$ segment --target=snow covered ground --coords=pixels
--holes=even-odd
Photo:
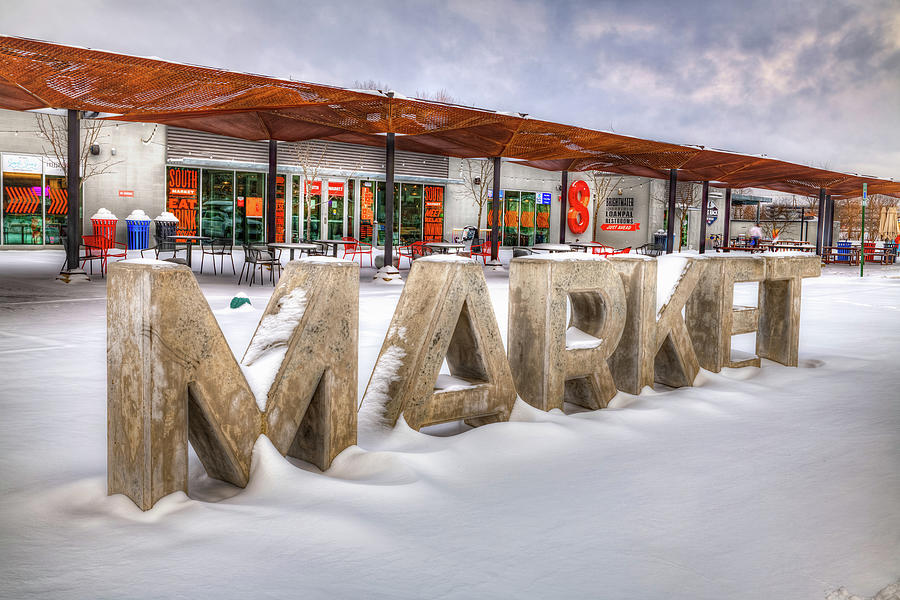
[[[257,442],[250,485],[244,491],[209,479],[193,458],[190,495],[173,494],[144,514],[123,496],[106,497],[105,281],[67,286],[52,281],[63,257],[61,251],[0,252],[0,597],[6,598],[514,598],[557,598],[811,599],[871,596],[900,576],[900,267],[871,266],[861,281],[855,267],[831,266],[820,279],[805,280],[799,369],[764,361],[762,367],[700,374],[697,387],[617,396],[608,410],[546,414],[518,402],[511,422],[477,428],[444,425],[429,435],[400,427],[382,437],[362,432],[359,445],[344,452],[327,473],[280,456],[264,437]],[[243,354],[272,287],[237,288],[236,277],[197,276],[236,354]],[[372,270],[363,269],[360,295],[360,398],[364,390],[401,288],[371,285]],[[506,332],[506,273],[486,273],[501,330]],[[222,311],[240,289],[249,294],[255,310]],[[754,285],[741,284],[735,302],[755,303]],[[753,336],[741,336],[737,349],[752,351]]]

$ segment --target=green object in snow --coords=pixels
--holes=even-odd
[[[249,298],[246,295],[240,294],[232,298],[230,305],[230,309],[236,309],[244,305],[250,305],[251,303]]]

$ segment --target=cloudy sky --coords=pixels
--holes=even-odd
[[[536,117],[642,137],[766,155],[820,167],[900,179],[900,0],[625,1],[620,2],[532,0],[355,1],[349,0],[227,2],[198,0],[140,2],[94,0],[86,3],[0,0],[0,32],[203,65],[345,86],[367,80],[383,82],[404,95],[443,90],[462,103],[501,110],[524,112]]]

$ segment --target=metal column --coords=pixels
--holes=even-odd
[[[725,195],[725,204],[724,213],[725,211],[723,226],[724,225],[722,246],[727,247],[731,245],[730,240],[730,226],[732,207],[732,188],[726,188]]]
[[[825,222],[825,208],[826,194],[824,188],[820,188],[819,193],[818,213],[817,220],[816,254],[821,256],[822,254],[824,226]]]
[[[824,236],[824,241],[825,245],[829,246],[833,245],[833,233],[834,211],[834,204],[832,195],[826,195],[826,232]]]
[[[81,238],[80,196],[80,113],[76,110],[68,110],[67,121],[67,231],[68,246],[66,250],[67,254],[67,270],[71,271],[79,269],[79,250]]]
[[[672,254],[674,246],[674,231],[675,211],[676,199],[677,177],[677,169],[670,169],[669,178],[668,201],[668,208],[666,254]]]
[[[493,197],[492,210],[493,214],[491,230],[491,262],[499,261],[500,231],[499,224],[500,220],[502,199],[500,197],[501,157],[493,157],[493,184],[492,191]]]
[[[565,243],[567,212],[568,175],[568,171],[563,171],[561,177],[560,209],[561,209],[559,221],[559,243]]]
[[[709,191],[709,181],[704,181],[702,185],[701,208],[700,234],[699,247],[699,253],[704,255],[706,247],[706,235],[708,211]]]
[[[386,169],[385,202],[385,231],[384,254],[384,266],[393,265],[394,199],[395,134],[393,133],[386,133],[386,154],[385,165]]]
[[[269,168],[267,177],[266,196],[266,238],[268,243],[274,243],[276,240],[276,198],[277,142],[274,140],[269,140],[268,150]]]

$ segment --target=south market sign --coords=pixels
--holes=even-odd
[[[108,493],[124,493],[145,511],[169,493],[188,490],[188,441],[211,476],[244,488],[249,482],[252,449],[259,435],[266,435],[280,452],[327,469],[336,455],[357,442],[357,426],[388,429],[402,417],[413,429],[461,419],[474,426],[507,420],[517,397],[542,410],[562,408],[565,401],[591,409],[603,409],[619,389],[634,395],[656,381],[674,387],[692,386],[701,367],[717,373],[724,367],[759,366],[761,357],[792,367],[798,364],[801,279],[820,275],[819,257],[794,255],[667,257],[664,262],[645,256],[602,257],[572,253],[518,258],[510,262],[508,352],[504,347],[481,267],[464,257],[433,257],[414,261],[359,409],[357,405],[359,266],[352,262],[316,257],[289,262],[240,362],[233,354],[189,267],[159,261],[125,261],[110,265],[108,292]],[[731,335],[756,332],[756,356],[738,361],[731,358]],[[732,306],[735,282],[759,281],[758,307]],[[675,270],[674,286],[657,296],[658,265]],[[453,376],[451,385],[438,376],[445,358]]]

